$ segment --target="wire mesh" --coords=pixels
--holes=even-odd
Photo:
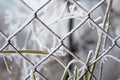
[[[100,62],[101,60],[101,65],[100,67],[102,68],[106,58],[111,56],[108,56],[108,53],[117,48],[120,49],[119,42],[120,35],[116,36],[118,37],[112,35],[109,30],[113,27],[112,26],[110,22],[111,12],[112,9],[110,7],[106,7],[105,11],[106,13],[102,12],[102,8],[99,14],[103,14],[101,19],[96,20],[99,18],[98,13],[94,12],[98,9],[99,11],[102,6],[105,5],[109,6],[111,0],[105,1],[107,0],[102,0],[98,1],[96,0],[95,5],[92,5],[92,7],[85,7],[90,4],[81,4],[85,2],[80,0],[69,0],[65,1],[49,0],[44,3],[40,3],[43,5],[37,6],[36,8],[30,7],[34,4],[28,4],[26,1],[22,0],[20,1],[28,8],[26,9],[31,11],[31,15],[25,15],[25,19],[16,26],[20,26],[13,30],[15,31],[10,30],[9,28],[4,31],[1,27],[0,33],[1,45],[0,50],[0,54],[3,59],[4,59],[5,63],[7,66],[7,70],[11,70],[11,62],[15,62],[10,58],[17,60],[19,65],[24,65],[24,69],[23,70],[20,66],[20,71],[22,71],[21,75],[24,76],[24,80],[37,80],[33,78],[36,76],[38,80],[53,80],[51,79],[57,80],[56,77],[48,72],[45,64],[51,64],[47,67],[49,67],[54,64],[60,65],[56,68],[62,66],[62,69],[58,69],[58,72],[62,71],[58,76],[60,75],[62,79],[67,70],[69,74],[69,76],[65,79],[72,80],[75,74],[73,73],[70,77],[69,67],[74,63],[79,63],[73,65],[80,65],[78,70],[79,72],[79,80],[82,80],[87,73],[89,72],[92,77],[93,80],[101,80],[102,74],[102,69],[99,69],[101,70],[99,75],[100,78],[96,77],[96,75],[92,73],[92,68],[95,64]],[[94,50],[88,53],[89,49],[85,50],[87,51],[82,50],[86,56],[87,57],[81,56],[80,57],[81,51],[81,49],[79,49],[76,51],[71,51],[70,47],[74,48],[82,48],[79,46],[77,46],[73,44],[71,46],[68,42],[72,39],[70,43],[74,43],[75,39],[79,39],[77,44],[81,44],[82,43],[78,37],[81,35],[85,36],[83,32],[87,32],[89,31],[84,30],[85,26],[83,25],[88,24],[89,28],[93,31],[98,31],[96,32],[98,35],[96,41],[97,42],[99,42],[94,45]],[[67,22],[71,19],[74,21],[72,26],[74,26],[69,31],[69,22]],[[50,16],[54,14],[54,13],[58,13],[59,14],[53,16],[55,16],[55,18],[49,19],[49,15]],[[43,74],[48,74],[52,76],[53,77],[52,79],[48,78],[49,77]],[[119,58],[110,57],[119,62],[120,62]],[[59,10],[58,6],[62,6],[62,8],[57,12],[57,7]],[[107,15],[106,22],[104,22],[104,20]],[[83,44],[83,46],[89,45],[89,43],[87,44]],[[93,35],[89,37],[94,38],[94,33]],[[54,59],[52,62],[50,61],[52,56],[53,60]],[[56,70],[53,66],[52,70]],[[110,45],[106,44],[108,43],[112,43]],[[65,62],[64,58],[68,60]],[[57,71],[52,71],[56,73],[57,75]],[[99,53],[97,55],[97,57],[95,53]],[[100,21],[102,23],[97,23]],[[71,34],[73,36],[70,38]],[[23,54],[23,53],[27,53],[28,54]],[[17,57],[19,57],[19,61],[18,59]],[[21,79],[23,80],[23,76]],[[44,13],[44,16],[40,16],[43,15]],[[91,80],[90,77],[89,80]],[[47,21],[48,18],[49,20]],[[14,54],[9,54],[12,53]]]

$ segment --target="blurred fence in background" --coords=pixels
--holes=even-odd
[[[1,17],[0,34],[0,60],[1,58],[0,65],[0,80],[34,80],[33,77],[36,76],[37,80],[59,80],[64,77],[65,70],[67,70],[69,74],[64,80],[68,79],[69,80],[73,80],[74,75],[74,67],[78,65],[79,76],[79,80],[83,79],[83,77],[87,71],[92,75],[93,80],[118,80],[120,71],[119,65],[120,59],[119,53],[120,49],[119,38],[120,38],[119,31],[119,15],[116,15],[120,12],[114,6],[116,4],[114,0],[113,1],[113,7],[111,9],[110,5],[112,2],[110,3],[111,0],[105,1],[107,0],[95,0],[91,1],[87,0],[54,0],[42,1],[43,0],[28,1],[26,0],[14,1],[8,2],[3,1],[3,5],[0,6],[2,10],[5,6],[9,7],[5,9],[5,13],[0,13],[5,14],[3,20]],[[92,74],[92,66],[96,64],[97,62],[97,66],[95,70],[95,74]],[[8,4],[13,4],[10,8]],[[111,58],[110,61],[106,59]],[[70,67],[69,70],[66,68]],[[117,68],[114,70],[115,66]],[[116,60],[117,62],[113,61]],[[72,74],[69,73],[72,72]],[[2,0],[1,3],[2,5]],[[108,71],[113,71],[111,72]]]

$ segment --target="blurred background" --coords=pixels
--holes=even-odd
[[[67,65],[73,58],[73,56],[71,56],[69,50],[74,55],[85,61],[88,54],[90,50],[94,50],[92,51],[95,52],[98,40],[100,30],[94,26],[89,24],[89,20],[87,21],[82,25],[75,31],[70,35],[69,36],[69,31],[70,32],[76,28],[86,17],[88,12],[103,0],[52,0],[45,6],[37,12],[37,19],[35,16],[35,19],[33,13],[45,4],[48,0],[0,0],[0,51],[3,47],[5,48],[2,50],[16,50],[9,44],[7,47],[4,47],[7,41],[8,37],[14,36],[10,39],[10,43],[18,50],[39,50],[44,51],[50,53],[62,42],[62,46],[56,51],[55,50],[55,55],[59,56]],[[23,57],[16,53],[14,54],[8,54],[10,53],[4,54],[0,53],[0,80],[25,80],[26,78],[30,73],[30,71],[34,66],[28,61]],[[42,73],[46,78],[48,80],[60,80],[61,77],[63,73],[64,69],[58,62],[51,57],[48,59],[42,64],[37,67],[38,71]],[[109,28],[107,32],[107,33],[111,35],[113,39],[120,35],[120,29],[119,25],[120,17],[120,11],[119,4],[120,0],[113,0],[112,8],[111,10],[109,24]],[[120,76],[119,77],[120,71],[120,63],[119,63],[114,60],[110,58],[109,57],[103,67],[103,73],[102,80],[118,80]],[[107,5],[109,0],[105,0],[103,4],[102,4],[91,13],[90,12],[90,17],[99,25],[101,25],[104,17]],[[37,64],[42,59],[46,56],[44,55],[23,54],[26,57],[35,64]],[[119,60],[120,56],[120,50],[118,47],[114,47],[108,54],[109,54],[118,58]],[[7,57],[10,63],[11,67],[11,71],[9,72],[6,67],[4,60],[4,57]],[[105,49],[109,48],[112,44],[112,40],[107,37],[105,44]],[[99,75],[99,71],[100,65],[99,66],[100,60],[95,71],[95,75],[98,79]],[[75,64],[71,66],[71,70],[73,70],[75,65],[81,66],[79,64]],[[20,28],[25,24],[28,23],[23,29]],[[30,22],[26,22],[32,18],[34,19]],[[35,74],[39,77],[40,77],[39,73]],[[118,38],[117,44],[119,45],[119,40]],[[16,35],[14,35],[15,32],[18,31]],[[66,34],[68,37],[65,38]],[[19,29],[22,29],[19,31],[18,32]],[[41,80],[43,79],[39,79],[37,80]],[[41,21],[38,20],[40,19]]]

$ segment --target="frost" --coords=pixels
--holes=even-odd
[[[75,9],[75,5],[73,4],[71,5],[69,5],[69,9],[71,13],[73,13]]]
[[[107,56],[105,56],[102,58],[102,62],[105,63],[108,61]]]
[[[37,9],[47,1],[49,0],[41,0],[43,1],[37,0],[32,1],[34,0],[23,0],[26,4],[27,2],[27,6],[28,5],[34,10],[36,10]]]

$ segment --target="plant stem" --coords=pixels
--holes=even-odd
[[[27,54],[41,54],[46,55],[50,53],[38,50],[18,50],[19,53],[24,54],[22,53]],[[66,65],[62,59],[55,55],[52,55],[53,58],[57,61],[58,61],[65,69]],[[3,51],[0,51],[0,53],[8,54],[12,53],[16,53],[16,51],[12,50],[7,50]],[[69,69],[67,70],[70,74],[71,73]],[[67,73],[66,72],[66,74],[67,74]]]
[[[112,5],[113,0],[109,0],[106,12],[104,17],[103,24],[102,28],[105,29],[106,28],[106,24],[109,17],[110,12]],[[99,37],[96,50],[95,53],[95,59],[97,59],[99,54],[101,50],[102,43],[104,39],[103,38],[104,35],[102,31],[99,36]],[[92,75],[90,76],[90,80],[92,80],[92,76],[94,73],[96,67],[96,63],[95,63],[92,68]]]
[[[18,50],[18,52],[24,54],[22,53],[26,53],[39,54],[48,54],[48,53],[43,51],[37,50]],[[16,53],[16,51],[12,50],[6,50],[4,51],[0,51],[2,53]]]
[[[86,62],[87,67],[89,64],[89,62],[91,58],[93,52],[94,51],[90,50],[87,57]],[[89,78],[88,69],[89,68],[85,69],[86,75],[85,73],[84,80],[88,80]]]

